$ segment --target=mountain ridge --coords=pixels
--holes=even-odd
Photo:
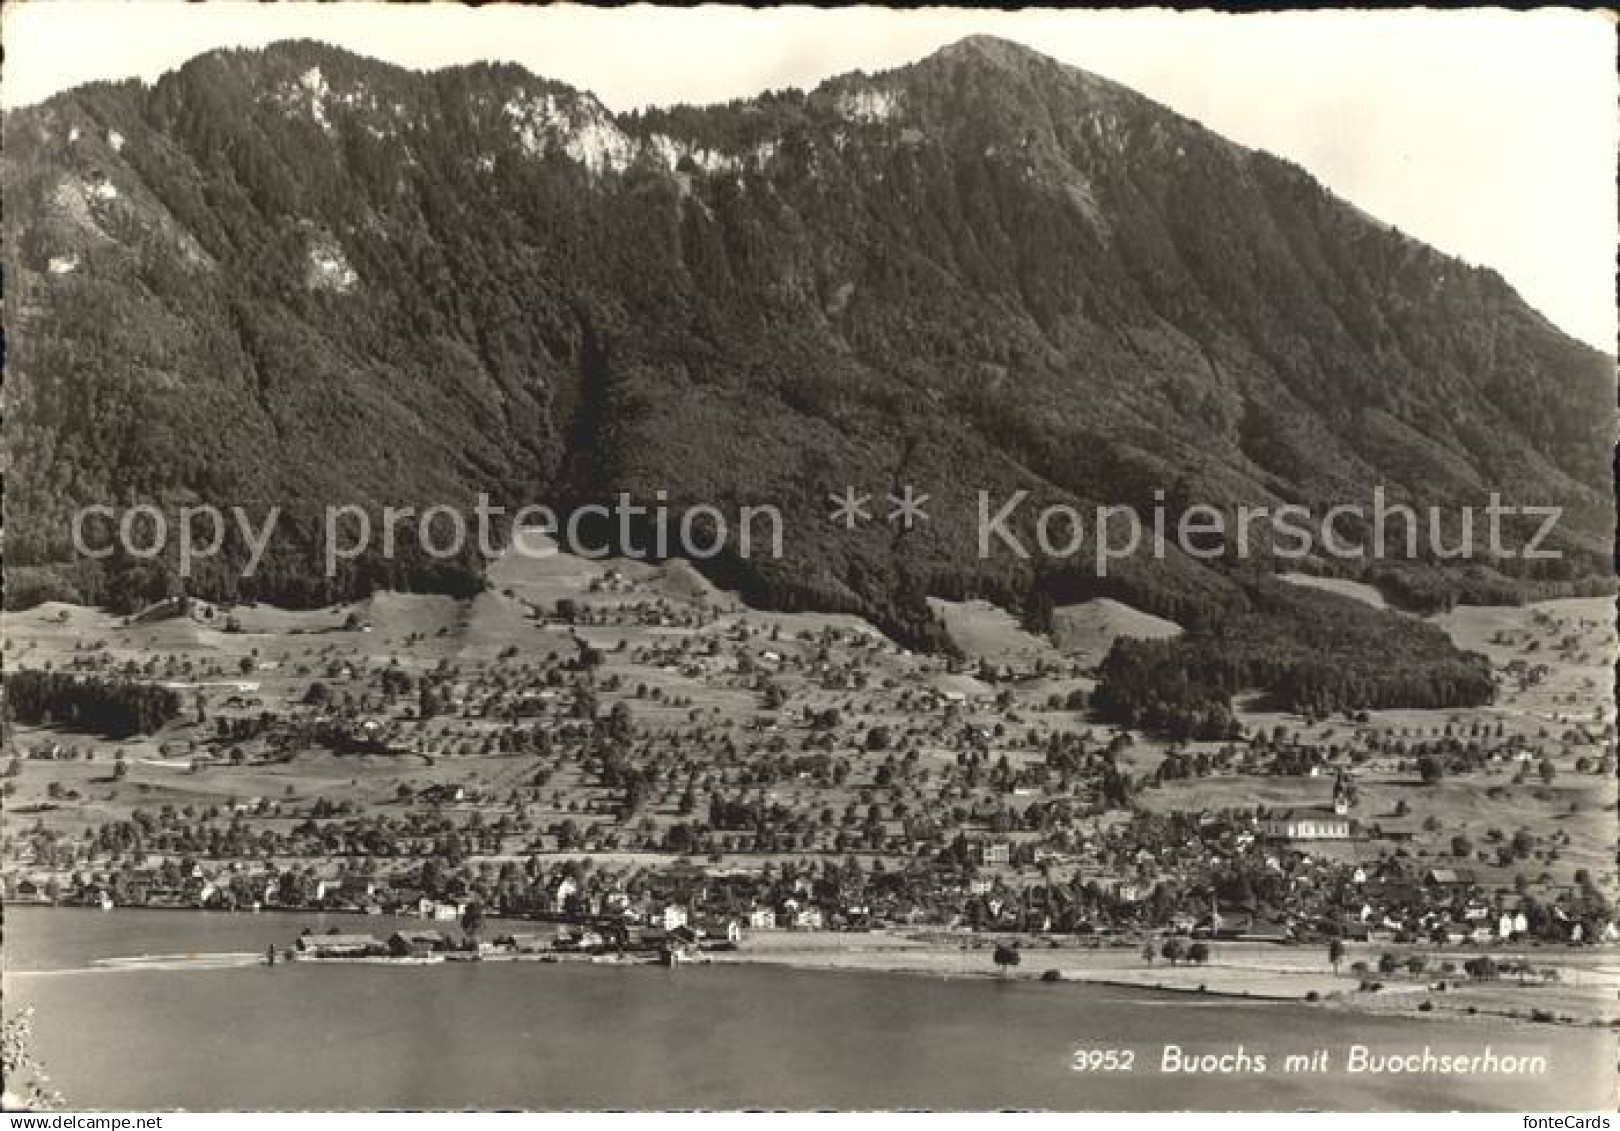
[[[1564,543],[1588,565],[1607,549],[1613,509],[1606,482],[1612,361],[1561,334],[1491,270],[1463,265],[1367,218],[1286,160],[1239,146],[1137,93],[1009,42],[976,36],[906,66],[718,105],[611,113],[592,95],[503,63],[414,72],[310,40],[206,53],[151,84],[96,84],[5,114],[9,339],[6,518],[26,591],[107,598],[108,582],[63,551],[70,505],[111,500],[466,503],[481,488],[510,503],[672,489],[690,501],[779,500],[802,541],[785,563],[720,560],[707,568],[765,603],[848,607],[912,636],[927,636],[925,596],[983,595],[1018,609],[1036,592],[1118,596],[1175,619],[1245,600],[1225,574],[1175,554],[1104,581],[1060,564],[974,560],[969,489],[1034,490],[1044,501],[1149,504],[1155,488],[1196,485],[1210,501],[1330,504],[1386,482],[1397,497],[1459,504],[1496,487],[1571,507]],[[825,524],[824,488],[898,483],[916,480],[952,515],[897,540],[887,530],[838,534]],[[274,579],[239,595],[331,595]],[[235,595],[225,571],[203,585]],[[1486,591],[1524,581],[1491,575]]]

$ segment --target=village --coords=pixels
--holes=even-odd
[[[1077,611],[1090,636],[1034,638],[980,603],[937,603],[961,655],[913,655],[853,617],[752,611],[687,568],[557,558],[496,563],[491,590],[468,602],[383,592],[354,606],[301,614],[254,605],[226,611],[183,599],[126,621],[64,605],[7,615],[7,665],[145,681],[173,690],[181,707],[157,733],[109,740],[54,724],[13,725],[5,769],[4,898],[10,904],[253,912],[331,912],[428,920],[426,930],[302,936],[290,951],[305,957],[626,956],[671,961],[749,947],[767,936],[904,932],[1182,955],[1199,945],[1414,947],[1482,951],[1614,943],[1614,715],[1594,690],[1615,653],[1600,601],[1454,615],[1499,668],[1500,700],[1491,710],[1359,713],[1316,719],[1247,710],[1242,739],[1178,744],[1094,722],[1086,710],[1093,666],[1114,633],[1175,630],[1124,606]]]

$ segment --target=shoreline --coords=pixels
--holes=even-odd
[[[997,936],[958,933],[936,928],[863,932],[805,931],[752,932],[737,950],[703,950],[689,957],[690,964],[779,966],[800,970],[1086,985],[1166,995],[1166,999],[1316,1006],[1344,1013],[1568,1027],[1620,1028],[1620,948],[1588,948],[1559,952],[1535,950],[1538,964],[1560,971],[1559,981],[1520,983],[1512,977],[1482,982],[1448,976],[1366,975],[1383,984],[1377,990],[1362,990],[1363,976],[1343,969],[1336,974],[1313,948],[1246,942],[1213,942],[1212,960],[1199,965],[1140,960],[1139,941],[1128,946],[1091,946],[1047,938],[1022,940],[1017,967],[999,968],[992,963]],[[196,970],[248,964],[253,951],[214,955],[142,955],[99,958],[88,968],[104,970]],[[483,954],[478,961],[638,966],[658,964],[653,956],[498,952]],[[446,958],[298,958],[292,965],[442,965]],[[1356,947],[1351,957],[1374,960],[1379,948]],[[8,976],[51,973],[49,968],[7,971]],[[252,912],[198,912],[207,916],[250,917]],[[1468,954],[1442,955],[1459,963]],[[276,909],[279,918],[294,909]]]
[[[1620,1007],[1612,977],[1593,983],[1520,984],[1512,979],[1484,982],[1445,980],[1447,989],[1437,989],[1441,979],[1413,980],[1384,979],[1383,989],[1364,992],[1359,976],[1301,963],[1232,960],[1236,955],[1201,965],[1133,964],[1132,948],[1090,949],[1077,948],[1025,949],[1021,966],[1003,972],[993,967],[989,944],[968,945],[890,937],[880,946],[837,948],[822,944],[796,945],[793,937],[712,957],[715,964],[775,965],[801,970],[1086,985],[1157,993],[1180,999],[1298,1005],[1365,1015],[1478,1021],[1483,1023],[1613,1029],[1620,1026]],[[1263,959],[1262,943],[1249,945],[1255,959]],[[1301,950],[1282,951],[1281,957],[1302,958]],[[1228,944],[1236,952],[1245,944]]]
[[[1423,995],[1426,1002],[1442,997],[1416,985],[1369,993],[1343,988],[1314,998],[1275,986],[1269,989],[1238,988],[1230,983],[1267,974],[1251,967],[1220,965],[1176,969],[1201,976],[1195,985],[1189,977],[1180,984],[1159,980],[1166,971],[1107,967],[1091,971],[1068,969],[1053,978],[1027,970],[1006,972],[950,966],[859,961],[860,952],[844,952],[838,961],[817,961],[811,953],[782,951],[769,954],[740,951],[703,954],[675,965],[774,967],[808,973],[879,975],[947,981],[979,981],[1085,986],[1163,994],[1166,1003],[1190,999],[1218,1003],[1312,1007],[1360,1015],[1435,1020],[1464,1020],[1521,1027],[1546,1023],[1565,1028],[1613,1029],[1620,1021],[1564,1017],[1541,1023],[1514,1009],[1444,1008],[1422,1011],[1399,1000]],[[483,963],[655,967],[664,964],[647,956],[559,954],[488,954],[473,958],[390,956],[279,959],[276,965],[334,967],[433,967]],[[5,971],[7,979],[88,973],[221,971],[269,965],[255,952],[219,952],[188,955],[119,956],[97,959],[88,966]]]

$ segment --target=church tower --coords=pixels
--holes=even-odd
[[[1344,774],[1340,772],[1335,779],[1333,798],[1333,811],[1336,815],[1343,816],[1348,815],[1350,808],[1350,793],[1349,786]]]

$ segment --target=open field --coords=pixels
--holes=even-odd
[[[1180,625],[1108,598],[1096,599],[1055,609],[1053,616],[1053,641],[1060,650],[1079,661],[1093,666],[1103,660],[1116,639],[1123,636],[1144,639],[1163,639],[1181,635]]]
[[[1213,943],[1208,961],[1173,965],[1161,958],[1148,962],[1133,941],[1106,945],[1077,939],[1019,938],[1021,962],[1007,971],[992,963],[995,939],[969,933],[957,936],[876,932],[852,936],[830,932],[770,932],[751,935],[743,948],[715,960],[831,970],[878,970],[944,977],[1043,977],[1114,985],[1298,1002],[1310,995],[1336,1006],[1362,1011],[1411,1013],[1424,1001],[1440,1015],[1479,1014],[1528,1020],[1534,1010],[1548,1011],[1577,1023],[1620,1024],[1620,958],[1612,954],[1530,949],[1515,954],[1536,970],[1557,969],[1559,982],[1549,985],[1532,976],[1526,985],[1514,977],[1483,985],[1443,973],[1442,966],[1459,962],[1458,956],[1431,948],[1350,944],[1336,972],[1322,947]],[[1358,962],[1375,968],[1384,954],[1391,954],[1404,964],[1416,954],[1427,964],[1421,977],[1402,972],[1381,978],[1378,990],[1363,990],[1363,977],[1350,969]]]
[[[986,601],[953,602],[930,598],[929,607],[944,624],[953,642],[971,659],[985,661],[996,666],[1029,669],[1041,663],[1066,668],[1063,655],[1047,640],[1024,630],[1012,615]]]

